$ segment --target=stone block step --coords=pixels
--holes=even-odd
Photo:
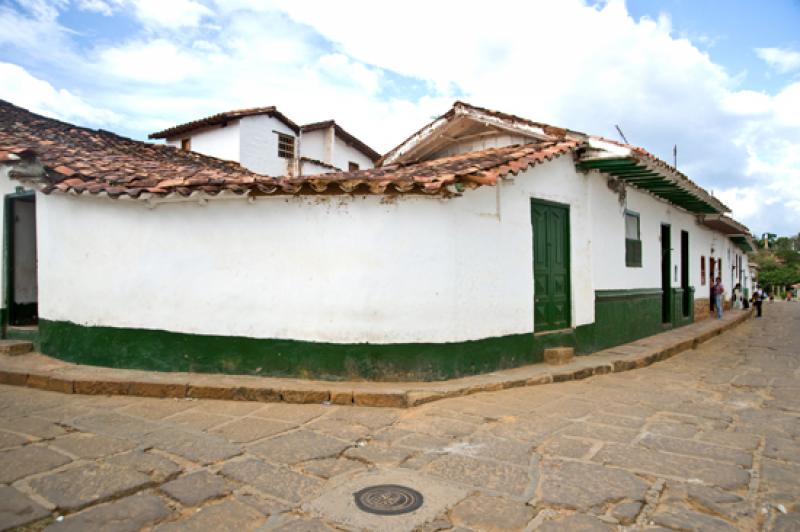
[[[544,351],[544,362],[553,365],[562,365],[571,361],[574,357],[574,347],[557,347],[555,348],[546,348]]]
[[[3,339],[5,340],[0,340],[0,355],[16,356],[28,353],[33,350],[33,344],[29,341]]]

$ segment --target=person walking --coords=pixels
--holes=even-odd
[[[721,319],[723,312],[723,302],[724,286],[722,285],[721,278],[717,277],[715,283],[712,288],[713,292],[716,311],[717,319]]]
[[[757,314],[756,317],[758,318],[762,317],[762,306],[764,297],[764,293],[760,286],[756,286],[756,288],[753,294],[752,299],[753,305],[755,306]]]

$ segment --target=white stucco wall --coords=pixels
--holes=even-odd
[[[278,156],[278,132],[295,137],[295,156],[298,151],[298,135],[278,119],[264,115],[244,117],[240,120],[240,163],[251,171],[272,176],[282,176],[287,174],[287,163],[290,159],[285,159]]]
[[[593,240],[597,258],[594,273],[594,284],[596,289],[661,288],[661,224],[670,224],[671,251],[670,256],[671,267],[670,286],[681,287],[681,231],[689,232],[689,284],[695,288],[695,298],[708,298],[711,284],[709,258],[722,259],[722,280],[726,290],[726,300],[737,280],[732,277],[733,257],[737,254],[743,255],[746,265],[746,254],[724,235],[698,223],[694,215],[638,189],[627,187],[625,202],[621,205],[616,194],[608,189],[606,176],[592,172],[591,191],[593,214]],[[642,241],[642,267],[625,267],[624,213],[625,209],[638,213],[640,217],[640,237]],[[706,269],[705,284],[701,279],[701,257],[705,257]]]
[[[673,265],[679,264],[680,229],[690,230],[692,283],[701,297],[698,254],[712,245],[714,233],[696,224],[692,216],[638,191],[628,190],[627,207],[640,212],[644,267],[636,269],[624,267],[624,223],[616,195],[607,189],[603,175],[576,173],[572,157],[565,156],[528,170],[496,187],[482,187],[450,200],[410,195],[391,199],[382,196],[268,197],[249,202],[238,200],[164,204],[150,210],[139,202],[55,195],[39,197],[40,317],[82,324],[169,330],[180,332],[351,343],[442,342],[470,340],[533,331],[532,232],[529,201],[532,197],[570,205],[571,296],[572,326],[593,323],[595,289],[660,288],[660,222],[672,224]],[[714,249],[726,249],[720,234]],[[728,251],[721,251],[725,272]],[[671,284],[680,286],[680,271]]]
[[[263,198],[251,203],[235,200],[194,204],[167,204],[149,210],[140,203],[53,195],[41,198],[39,227],[40,263],[58,265],[40,270],[40,316],[84,324],[173,330],[182,332],[342,342],[375,342],[456,341],[529,332],[533,329],[532,239],[529,196],[572,204],[572,257],[588,257],[590,231],[583,183],[586,178],[575,173],[569,157],[536,168],[499,188],[484,187],[453,200],[407,196],[390,203],[383,196]],[[580,324],[593,322],[590,258],[573,261],[573,323]]]
[[[302,133],[301,151],[300,155],[332,164],[330,161],[331,148],[329,131],[321,129]]]
[[[331,164],[347,171],[349,166],[349,162],[354,162],[358,164],[360,169],[367,169],[375,167],[373,163],[365,154],[348,144],[340,137],[336,136],[333,145],[333,152]]]
[[[173,146],[180,149],[182,138],[191,138],[191,150],[198,153],[227,160],[240,161],[240,146],[239,131],[240,127],[238,121],[233,121],[228,123],[225,127],[215,126],[205,129],[190,132],[184,135],[166,140],[168,145]]]

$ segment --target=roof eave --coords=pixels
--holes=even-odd
[[[645,190],[690,212],[697,214],[721,214],[731,210],[703,189],[665,163],[659,163],[625,146],[620,151],[609,153],[597,148],[588,150],[580,159],[578,165],[585,169],[595,169],[614,176],[637,188]]]

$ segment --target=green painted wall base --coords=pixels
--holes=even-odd
[[[662,289],[635,289],[631,290],[599,290],[595,292],[595,298],[594,351],[633,341],[640,338],[658,333],[663,331],[661,308],[662,300]]]
[[[661,320],[661,291],[657,289],[601,291],[596,292],[596,323],[569,330],[540,335],[530,333],[452,343],[346,344],[188,334],[157,330],[83,326],[69,322],[40,319],[37,346],[41,352],[70,362],[101,366],[152,370],[284,376],[332,380],[370,380],[385,381],[416,380],[435,381],[489,372],[542,361],[544,348],[573,346],[578,354],[586,354],[663,331]]]

